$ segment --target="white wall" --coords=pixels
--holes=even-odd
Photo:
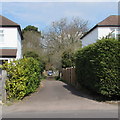
[[[116,27],[98,27],[96,28],[88,34],[82,39],[82,47],[86,46],[90,44],[95,43],[98,39],[102,39],[102,38],[107,36],[108,34],[109,36],[109,32],[110,34],[113,30],[116,35],[115,30],[115,29],[119,29]]]
[[[21,38],[17,28],[13,28],[5,27],[4,28],[0,28],[0,30],[4,30],[3,31],[4,36],[3,39],[4,37],[3,42],[0,42],[0,48],[5,49],[17,49],[17,54],[16,59],[18,59],[22,58],[21,43]]]
[[[81,39],[82,41],[82,47],[86,46],[95,42],[96,42],[96,41],[98,38],[98,28],[95,28],[94,30],[89,33],[83,38]]]
[[[17,28],[8,28],[4,27],[6,28],[0,28],[1,29],[3,29],[4,38],[3,42],[0,43],[0,49],[2,47],[3,48],[7,48],[12,47],[13,48],[17,48]]]
[[[98,27],[98,39],[102,39],[102,38],[107,36],[108,34],[112,32],[112,27]]]
[[[22,58],[22,52],[21,39],[19,32],[17,30],[17,57],[15,58],[19,59]]]

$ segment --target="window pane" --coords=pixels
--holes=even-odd
[[[0,42],[4,42],[4,34],[0,34]]]
[[[3,33],[3,30],[0,30],[0,33]]]

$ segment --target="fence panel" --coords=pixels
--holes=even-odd
[[[64,68],[62,71],[62,79],[67,82],[67,83],[73,85],[74,87],[77,83],[76,77],[75,68]]]

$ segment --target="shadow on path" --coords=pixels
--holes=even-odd
[[[71,92],[72,94],[82,97],[92,100],[94,100],[100,102],[111,101],[111,99],[114,100],[118,100],[118,98],[108,98],[99,94],[96,93],[88,90],[86,89],[82,89],[78,90],[71,86],[67,84],[65,85],[63,85],[63,87]]]

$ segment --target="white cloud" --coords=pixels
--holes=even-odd
[[[117,6],[116,5],[117,3],[105,3],[105,4],[103,3],[100,4],[95,2],[91,3],[70,3],[67,2],[61,3],[47,2],[49,3],[40,3],[32,2],[34,3],[28,2],[24,2],[16,3],[18,2],[14,2],[10,3],[3,3],[3,15],[4,15],[10,19],[20,24],[25,27],[27,25],[35,25],[45,27],[49,25],[52,21],[55,21],[60,19],[64,17],[70,18],[73,17],[79,17],[83,19],[87,20],[95,24],[99,18],[100,21],[101,16],[99,16],[100,13],[103,17],[102,19],[108,15],[116,13]],[[106,5],[106,4],[107,4],[107,8]],[[106,16],[105,14],[106,12]]]

